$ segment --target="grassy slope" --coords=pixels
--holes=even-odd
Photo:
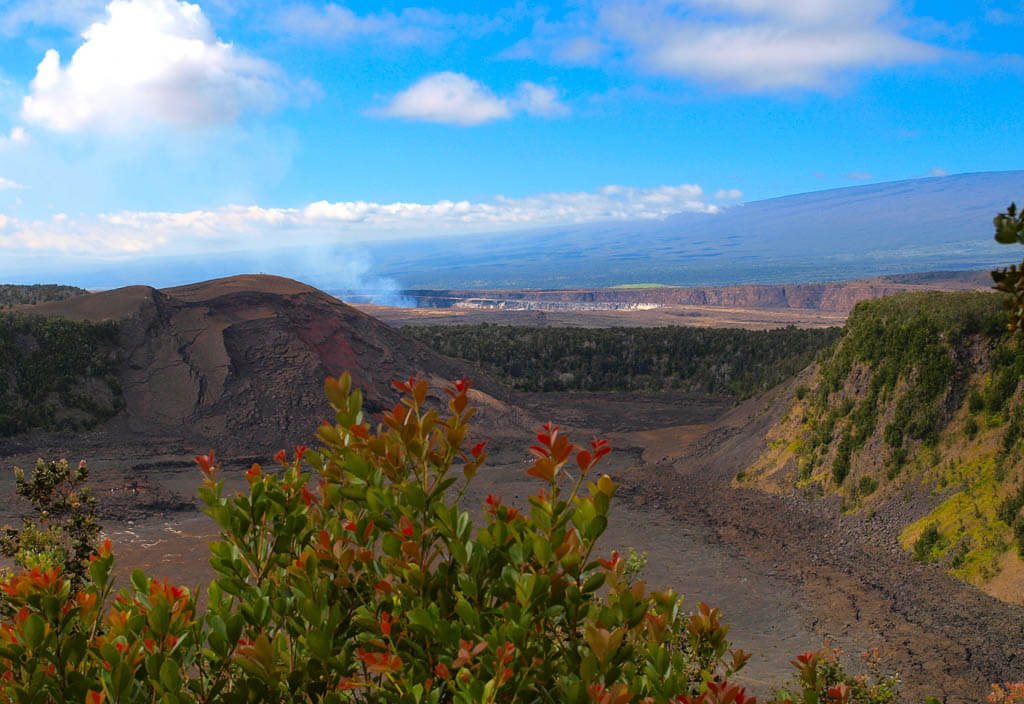
[[[1005,594],[1005,574],[1022,571],[1012,524],[1024,535],[1024,518],[1005,501],[1019,494],[1024,474],[1024,401],[1019,382],[1024,373],[1024,348],[1019,337],[1005,333],[998,295],[982,293],[942,294],[904,294],[857,305],[837,346],[820,357],[816,368],[809,370],[785,419],[768,434],[768,451],[737,480],[773,491],[799,490],[812,495],[842,495],[844,510],[885,511],[899,518],[902,545],[924,561],[938,561],[956,576],[982,586],[1001,597],[1019,600],[1021,596]]]

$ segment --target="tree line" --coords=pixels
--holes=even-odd
[[[33,429],[54,430],[78,430],[90,428],[115,414],[123,406],[122,391],[117,375],[120,365],[117,349],[118,326],[110,321],[101,323],[7,313],[0,315],[0,437],[10,436]]]
[[[10,308],[16,305],[41,303],[42,302],[60,300],[87,293],[87,290],[73,286],[53,284],[36,284],[28,285],[0,284],[0,310]]]
[[[685,327],[632,328],[548,328],[483,325],[405,327],[403,331],[448,356],[463,358],[517,389],[527,391],[661,391],[673,389],[748,398],[774,386],[806,367],[820,351],[839,339],[840,328],[800,329],[789,327],[763,331]]]

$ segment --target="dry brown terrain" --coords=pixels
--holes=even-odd
[[[393,326],[416,325],[452,325],[485,323],[516,326],[558,327],[635,327],[682,326],[756,329],[770,329],[792,325],[798,327],[819,327],[842,326],[848,313],[807,309],[765,309],[670,305],[649,309],[625,310],[586,310],[570,311],[514,310],[491,308],[402,308],[365,304],[351,304],[356,308]]]

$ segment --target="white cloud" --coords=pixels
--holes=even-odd
[[[499,58],[508,59],[549,60],[556,64],[574,66],[607,67],[608,57],[612,50],[599,28],[594,14],[581,6],[555,21],[550,21],[543,17],[534,22],[530,35],[520,39],[498,54]]]
[[[6,136],[0,134],[0,149],[15,144],[22,144],[29,141],[29,136],[23,126],[14,126]]]
[[[473,126],[500,119],[509,119],[518,111],[537,116],[552,117],[568,114],[568,108],[560,102],[556,89],[526,81],[519,84],[516,94],[508,98],[498,96],[486,86],[464,74],[447,71],[426,76],[405,90],[395,95],[387,106],[381,109],[371,110],[369,114],[464,126]]]
[[[11,180],[4,178],[0,177],[0,190],[22,189],[24,187],[22,185]]]
[[[742,191],[735,189],[719,189],[714,193],[713,199],[718,200],[738,200],[742,198]]]
[[[134,130],[160,124],[196,127],[233,121],[246,109],[270,109],[281,100],[278,70],[266,61],[248,55],[229,44],[219,40],[198,5],[172,0],[114,0],[108,4],[106,20],[92,24],[81,34],[85,42],[76,50],[67,66],[62,66],[57,50],[47,50],[21,108],[24,119],[57,130],[99,129],[109,131]]]
[[[443,200],[433,203],[396,202],[387,204],[360,201],[342,202],[318,201],[301,208],[267,208],[256,206],[227,206],[219,209],[184,212],[127,211],[80,219],[59,215],[48,220],[22,221],[10,218],[0,236],[0,254],[6,250],[82,254],[113,257],[137,254],[180,254],[244,248],[249,250],[274,246],[286,240],[294,243],[351,242],[448,234],[507,231],[532,227],[600,221],[662,218],[680,211],[714,213],[719,208],[708,202],[700,186],[687,184],[646,189],[608,185],[593,192],[544,193],[520,198],[498,197],[480,202]]]
[[[388,11],[360,15],[347,7],[333,3],[329,3],[320,8],[305,4],[293,5],[282,9],[277,15],[276,29],[297,38],[325,41],[349,41],[359,39],[379,40],[394,45],[435,47],[459,37],[479,37],[507,28],[519,13],[518,7],[503,10],[493,17],[463,13],[446,13],[436,9],[405,7],[398,14]]]
[[[934,167],[928,170],[928,176],[935,177],[939,177],[946,176],[949,174],[948,170],[940,167]]]
[[[569,113],[567,106],[560,102],[559,92],[554,87],[541,85],[528,81],[524,81],[519,84],[516,96],[511,102],[513,109],[521,110],[532,116],[551,117],[565,116]]]
[[[489,121],[511,117],[512,112],[506,100],[498,97],[487,87],[463,74],[451,72],[440,72],[426,77],[394,96],[389,105],[378,113],[386,116],[466,126],[478,125]]]
[[[937,60],[941,50],[900,33],[908,24],[897,15],[895,0],[630,0],[608,0],[598,5],[592,17],[577,12],[569,22],[535,24],[533,36],[516,44],[502,55],[506,58],[545,58],[559,64],[591,63],[605,55],[602,64],[615,59],[625,60],[650,73],[702,81],[742,91],[772,91],[791,88],[826,90],[847,72]]]
[[[868,180],[872,179],[872,174],[868,172],[856,171],[845,174],[844,178],[857,181],[862,180]]]

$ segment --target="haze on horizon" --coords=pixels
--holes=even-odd
[[[115,282],[111,272],[159,271],[162,262],[174,262],[171,284],[197,278],[188,272],[231,272],[231,261],[273,263],[282,245],[301,251],[330,280],[367,283],[389,243],[410,241],[452,249],[452,236],[502,232],[510,243],[535,241],[540,231],[625,222],[624,235],[683,213],[713,219],[740,203],[846,186],[970,172],[1011,171],[1020,167],[1021,7],[1010,0],[958,3],[821,0],[590,0],[550,5],[521,1],[480,9],[476,4],[450,1],[425,4],[142,0],[9,0],[0,3],[0,279],[15,281]]]

